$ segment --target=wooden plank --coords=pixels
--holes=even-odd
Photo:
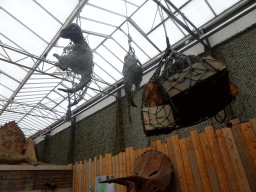
[[[93,183],[94,179],[93,180],[94,172],[94,163],[92,160],[91,173],[91,185],[93,188],[93,192],[95,189],[94,185],[96,184]]]
[[[109,157],[109,174],[113,174],[112,160],[112,154],[110,152]]]
[[[127,171],[127,175],[131,175],[131,165],[130,150],[130,146],[128,149],[127,147],[125,151],[126,155],[126,165],[127,167],[126,166]]]
[[[89,172],[88,170],[89,174],[88,183],[88,188],[89,188],[92,182],[92,177],[91,179],[92,171],[92,160],[90,157],[89,162],[89,167],[88,165]]]
[[[94,164],[93,171],[93,187],[94,185],[93,190],[95,192],[95,178],[97,175],[97,157],[94,157],[94,162],[93,166]]]
[[[215,131],[218,139],[218,144],[222,158],[224,163],[225,169],[226,170],[229,182],[229,184],[231,191],[240,191],[240,189],[237,178],[235,172],[230,155],[224,138],[222,129],[219,129]]]
[[[249,148],[250,153],[254,163],[254,164],[256,168],[256,141],[253,130],[252,131],[252,127],[250,123],[248,122],[244,123],[241,123],[240,125],[244,136],[247,144]]]
[[[54,189],[54,192],[73,192],[73,189],[71,188],[58,188]],[[41,188],[40,190],[29,190],[23,191],[25,190],[19,191],[16,192],[42,192]]]
[[[14,179],[12,180],[25,179],[35,179],[35,177],[36,171],[0,171],[0,180],[10,180]],[[72,176],[72,170],[71,172],[71,178]]]
[[[119,152],[118,156],[119,160],[119,177],[123,177],[123,156],[122,152]],[[124,191],[124,187],[122,184],[120,187],[120,191],[123,192]]]
[[[127,173],[127,161],[126,152],[121,153],[123,154],[123,176],[128,176]]]
[[[153,150],[157,150],[156,145],[156,141],[152,141],[151,144],[152,151]]]
[[[73,172],[74,177],[73,178],[73,182],[72,180],[73,184],[74,192],[75,192],[79,191],[77,189],[77,167],[78,163],[76,162],[74,165],[74,171],[73,169],[74,174]]]
[[[130,170],[131,168],[131,173],[132,173],[134,166],[135,162],[136,158],[135,160],[136,156],[135,152],[134,147],[131,147],[130,149],[130,153],[131,165]]]
[[[190,163],[188,153],[186,142],[186,138],[185,138],[179,140],[180,144],[181,151],[183,163],[184,165],[184,170],[187,183],[187,185],[188,191],[193,192],[197,191],[195,189],[195,187],[194,180],[192,172]]]
[[[71,188],[58,188],[54,189],[54,192],[73,192],[73,189]],[[29,190],[23,191],[25,190],[19,191],[16,192],[42,192],[41,188],[40,190]]]
[[[73,176],[73,172],[72,170],[68,171],[61,170],[59,171],[45,171],[39,170],[41,171],[36,171],[36,177],[37,179],[46,178],[50,179],[53,178],[67,177],[72,178]],[[1,177],[1,171],[0,173],[0,179]],[[31,171],[26,171],[27,172],[29,173]],[[16,172],[20,172],[22,171],[16,171]],[[21,172],[25,172],[25,171],[23,171]]]
[[[3,192],[10,192],[17,191],[22,190],[20,191],[29,190],[33,190],[34,183],[34,179],[26,179],[22,180],[0,180],[0,191]]]
[[[173,173],[173,177],[170,189],[171,192],[173,191],[177,192],[181,192],[181,183],[180,183],[178,170],[177,159],[175,155],[175,152],[174,147],[172,142],[171,137],[169,137],[165,140],[167,140],[167,144],[168,152],[169,156],[168,156],[172,165]]]
[[[167,151],[165,147],[162,143],[161,140],[157,140],[156,142],[156,146],[157,150],[158,151],[168,156]]]
[[[218,179],[218,178],[215,167],[213,159],[210,148],[207,136],[205,132],[200,134],[199,135],[201,144],[206,165],[208,173],[209,173],[209,177],[210,181],[213,191],[221,191],[220,189],[220,185]]]
[[[64,165],[35,165],[37,166],[33,165],[0,165],[0,171],[4,171],[19,170],[26,170],[24,171],[32,170],[36,170],[34,171],[41,170],[73,170],[73,167],[72,166]]]
[[[179,177],[179,178],[181,185],[182,192],[184,192],[188,191],[186,177],[185,178],[185,173],[182,157],[180,148],[179,139],[178,135],[175,135],[171,137],[171,140],[173,144],[176,160],[178,169]]]
[[[115,179],[116,177],[116,157],[114,156],[112,156],[112,168],[113,168],[112,172],[114,176]],[[114,191],[116,192],[117,190],[117,186],[118,185],[114,184]]]
[[[205,128],[206,133],[209,143],[210,148],[213,158],[215,166],[216,172],[217,170],[217,174],[219,181],[220,187],[222,191],[230,191],[230,189],[227,177],[222,160],[219,149],[218,144],[218,140],[217,140],[215,131],[213,127],[214,126],[209,126]]]
[[[79,163],[79,171],[78,169],[79,173],[79,192],[82,192],[83,188],[83,171],[82,173],[83,164],[81,160]]]
[[[106,175],[106,156],[104,157],[102,163],[103,161],[102,166],[103,170],[102,168],[103,175]]]
[[[100,161],[100,176],[103,176],[103,158],[101,154],[99,159]]]
[[[84,187],[83,191],[86,192],[88,192],[88,174],[89,176],[88,171],[88,163],[85,159],[84,161]]]
[[[100,176],[100,159],[97,159],[97,176]]]
[[[240,122],[238,118],[236,119],[230,120],[230,123],[232,123],[232,131],[236,144],[237,148],[239,152],[242,163],[244,167],[245,172],[247,176],[249,184],[250,184],[252,191],[254,191],[256,192],[256,169],[250,153],[248,145],[246,143],[243,132],[242,131],[240,126]]]
[[[238,149],[232,132],[230,128],[223,128],[222,130],[228,148],[229,154],[230,152],[232,162],[234,167],[241,191],[246,191],[250,192],[251,190],[248,181],[240,155],[238,151]]]
[[[192,171],[195,184],[196,191],[200,192],[203,191],[203,187],[202,184],[199,170],[198,166],[195,152],[191,137],[188,137],[187,140],[187,146],[189,158],[190,159],[191,169]]]
[[[120,170],[119,161],[119,155],[118,153],[115,157],[116,163],[116,178],[119,177],[120,177],[119,171],[120,173],[119,168]],[[120,185],[115,184],[116,186],[117,192],[120,192],[121,191],[120,186]]]
[[[255,137],[256,135],[256,118],[251,119],[249,120],[252,126],[254,134]]]
[[[105,170],[105,172],[106,170],[105,175],[109,175],[109,154],[105,154],[105,168],[106,166]]]
[[[209,177],[206,166],[204,158],[200,141],[199,136],[198,130],[194,130],[189,133],[191,133],[191,137],[195,152],[196,157],[199,170],[200,176],[202,182],[203,190],[208,192],[212,191],[211,185],[210,182]]]
[[[72,178],[59,178],[57,179],[52,179],[50,180],[51,182],[56,184],[59,188],[63,188],[72,187]],[[34,187],[33,189],[44,189],[46,187],[45,184],[47,182],[49,182],[49,179],[41,179],[36,182],[35,180]],[[76,189],[78,189],[77,187]]]

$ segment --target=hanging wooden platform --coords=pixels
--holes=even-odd
[[[240,123],[239,119],[231,120],[232,128],[224,128],[216,130],[211,126],[206,127],[204,133],[199,134],[197,130],[193,130],[190,137],[179,139],[177,134],[166,139],[167,143],[162,143],[161,140],[153,141],[151,147],[136,150],[132,147],[126,148],[125,152],[121,152],[113,157],[112,154],[105,154],[105,156],[95,157],[91,159],[78,162],[74,164],[73,186],[74,192],[89,192],[89,186],[94,184],[96,176],[114,174],[115,177],[120,177],[130,175],[135,161],[141,154],[148,150],[156,150],[162,152],[170,157],[173,169],[173,182],[171,191],[178,192],[193,191],[204,192],[219,191],[252,192],[256,191],[256,140],[255,136],[256,132],[256,118],[244,123]],[[126,188],[123,186],[115,184],[115,192],[125,192]]]

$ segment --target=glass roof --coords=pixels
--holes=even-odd
[[[128,33],[132,36],[133,41],[132,45],[140,62],[144,64],[165,50],[166,46],[164,26],[165,25],[169,39],[172,45],[181,40],[189,34],[175,22],[151,0],[54,0],[1,0],[0,5],[0,94],[0,126],[10,121],[16,121],[27,137],[43,129],[65,116],[68,104],[67,94],[57,89],[71,87],[71,83],[64,80],[67,74],[52,65],[57,61],[52,53],[62,54],[63,48],[69,44],[69,40],[59,38],[59,31],[70,22],[76,22],[76,15],[80,12],[81,26],[84,37],[93,51],[94,61],[94,78],[82,101],[71,108],[73,110],[91,100],[111,85],[122,79],[123,61],[128,49]],[[170,0],[174,5],[198,28],[215,18],[241,0]],[[163,0],[161,4],[170,9],[172,13],[184,23],[183,18],[169,5]],[[36,58],[41,58],[47,52],[46,62],[41,62]],[[42,72],[57,76],[58,78],[41,73]],[[22,65],[28,68],[9,63],[11,62]],[[193,30],[192,25],[187,25]],[[38,70],[33,72],[31,68]]]

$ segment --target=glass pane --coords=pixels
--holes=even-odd
[[[99,21],[110,24],[117,26],[119,26],[125,19],[125,18],[102,10],[91,6],[85,6],[83,9],[82,13],[81,11],[81,16],[91,19]]]
[[[63,23],[65,22],[75,8],[78,4],[79,1],[75,0],[53,0],[55,1],[49,0],[37,0],[37,2],[41,5],[53,15],[59,20]]]
[[[122,73],[123,67],[123,63],[118,59],[110,52],[104,47],[102,46],[96,51],[103,57],[111,64],[121,73]],[[115,54],[116,53],[115,50],[112,49],[112,52]]]
[[[98,55],[96,54],[95,53],[94,60],[101,68],[102,68],[110,75],[116,80],[118,80],[122,78],[122,75],[117,71],[110,65]],[[102,78],[104,79],[103,76]]]
[[[0,86],[0,94],[5,97],[8,98],[10,98],[12,96],[13,92],[10,90],[1,85]]]
[[[126,54],[126,50],[125,52],[116,42],[111,39],[108,39],[108,40],[104,42],[104,45],[110,50],[122,61],[124,61],[124,58]]]
[[[214,15],[207,4],[206,4],[204,0],[198,0],[196,1],[192,1],[184,7],[181,11],[196,27],[200,27],[201,26],[213,18],[214,18]]]
[[[108,83],[112,84],[115,83],[115,80],[112,78],[100,68],[96,65],[94,65],[94,72],[105,81]]]
[[[85,33],[84,32],[84,36],[88,44],[91,49],[95,49],[105,38],[89,34]]]
[[[58,31],[61,26],[61,24],[59,23],[47,13],[37,5],[37,4],[30,0],[22,0],[24,1],[17,0],[14,0],[10,1],[3,1],[5,2],[0,5],[9,12],[37,34],[48,42],[50,42],[55,35]]]
[[[144,36],[139,33],[137,29],[136,29],[131,25],[129,25],[130,33],[131,36],[133,40],[146,54],[152,58],[153,57],[160,53],[159,52]],[[124,25],[121,27],[123,31],[127,34],[128,34],[127,28],[128,27]],[[128,41],[128,36],[127,39]],[[143,62],[142,60],[141,62]]]
[[[130,2],[137,5],[137,6],[141,6],[146,0],[129,0],[129,2]]]
[[[43,51],[46,48],[47,44],[19,23],[3,11],[0,11],[0,18],[2,18],[0,21],[0,30],[2,34],[3,34],[20,46],[30,53],[36,55],[40,55]]]
[[[4,72],[13,77],[19,81],[21,82],[25,77],[27,74],[27,72],[23,70],[19,67],[15,65],[10,64],[2,61],[0,61],[0,70],[4,71]]]
[[[94,32],[103,34],[108,35],[109,35],[117,28],[110,26],[99,23],[83,19],[81,19],[81,26],[82,30],[86,30]],[[103,29],[105,30],[102,30]]]
[[[142,6],[142,8],[137,11],[132,17],[132,18],[142,30],[146,33],[148,33],[151,29],[157,25],[162,21],[160,16],[159,14],[158,7],[156,3],[152,1],[148,1],[147,3]],[[164,18],[168,17],[167,16],[165,12],[163,11]]]
[[[6,76],[5,75],[0,73],[0,83],[6,86],[7,86],[12,90],[16,90],[16,89],[19,85],[19,83]]]
[[[226,1],[220,0],[208,0],[209,4],[211,5],[214,10],[216,14],[219,14],[227,9],[233,5],[240,1],[241,0],[224,0]]]

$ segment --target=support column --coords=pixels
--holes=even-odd
[[[68,155],[67,160],[68,161],[67,164],[70,164],[75,162],[75,145],[76,129],[76,117],[73,117],[73,120],[71,124],[71,136]]]

